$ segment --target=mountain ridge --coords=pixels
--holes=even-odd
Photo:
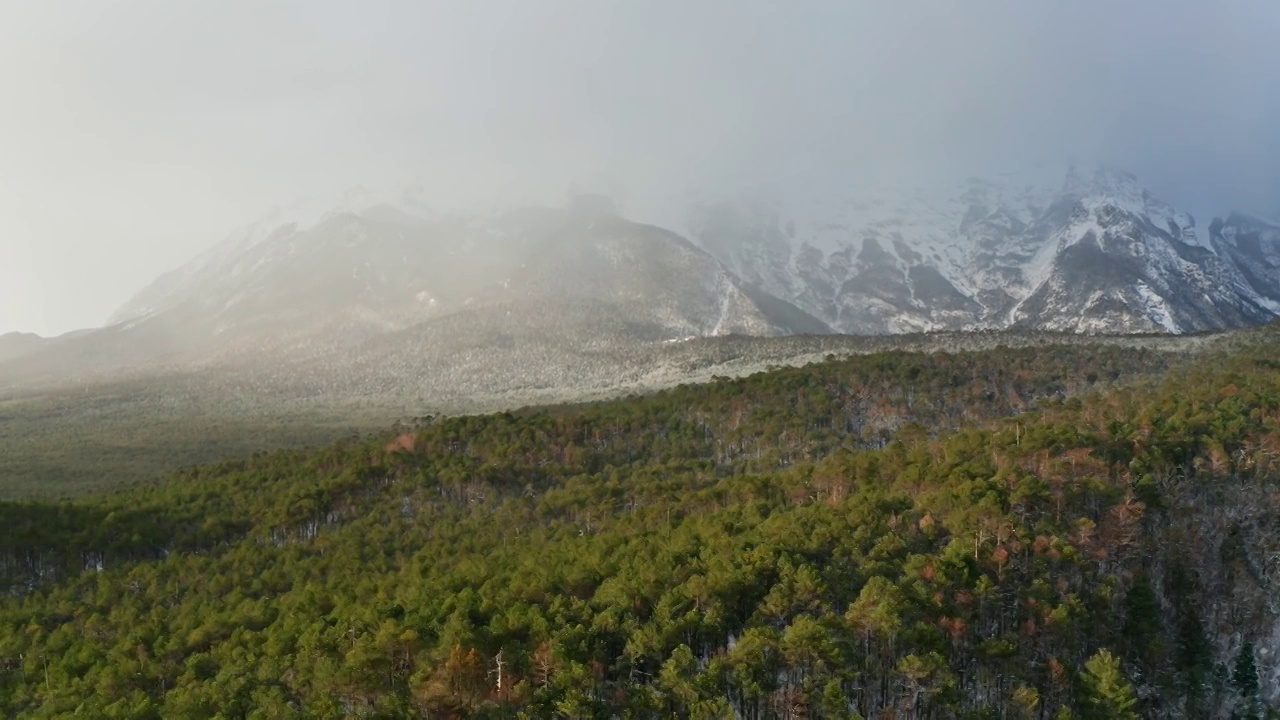
[[[310,358],[352,355],[364,344],[418,327],[421,333],[452,315],[467,313],[474,336],[486,337],[485,327],[514,323],[560,339],[567,348],[599,344],[646,343],[686,337],[737,334],[761,336],[830,332],[828,327],[785,301],[763,294],[725,271],[717,260],[681,236],[656,226],[633,222],[585,201],[563,208],[524,208],[487,219],[415,216],[385,204],[326,213],[310,227],[294,221],[254,223],[181,268],[162,276],[114,313],[119,322],[92,332],[72,343],[20,355],[0,366],[0,376],[81,375],[161,366],[190,367],[302,362]],[[409,344],[399,351],[416,352]]]
[[[279,206],[146,287],[116,311],[109,326],[47,341],[0,341],[0,380],[7,386],[198,368],[307,367],[339,383],[372,354],[395,367],[416,368],[428,337],[437,363],[466,362],[467,353],[479,353],[474,373],[496,372],[517,337],[540,348],[532,362],[571,368],[582,352],[629,353],[648,344],[719,335],[761,336],[836,332],[862,335],[1010,329],[1098,333],[1190,333],[1262,324],[1280,315],[1280,226],[1252,214],[1226,213],[1202,229],[1192,216],[1155,197],[1130,173],[1103,167],[1085,173],[1074,167],[1050,181],[1048,172],[969,180],[945,191],[880,187],[836,201],[814,197],[797,204],[738,200],[704,202],[692,207],[685,225],[662,226],[625,219],[606,195],[577,195],[562,208],[526,207],[482,216],[435,212],[413,190],[382,196],[357,187],[334,201]]]
[[[1193,331],[1264,323],[1280,312],[1280,237],[1263,220],[1246,229],[1243,214],[1229,214],[1202,231],[1192,216],[1155,197],[1129,173],[1099,165],[1090,175],[1072,166],[1057,183],[1012,175],[994,180],[971,179],[944,191],[876,189],[842,201],[791,208],[740,199],[706,204],[690,213],[689,233],[734,272],[795,303],[842,332],[868,333],[1018,327],[1088,332]],[[1231,253],[1235,233],[1248,238],[1250,253]],[[1260,273],[1248,271],[1260,256],[1266,261]]]

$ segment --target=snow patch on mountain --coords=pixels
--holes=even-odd
[[[1266,321],[1280,304],[1280,228],[1256,220],[1225,225],[1216,233],[1198,228],[1192,216],[1151,195],[1131,173],[1101,166],[1085,172],[1075,166],[1057,172],[1041,167],[940,188],[855,188],[837,199],[811,197],[785,204],[741,197],[698,205],[690,214],[688,233],[734,273],[798,305],[844,333],[891,333],[922,330],[996,328],[1014,325],[1094,332],[1192,331]],[[1225,257],[1219,246],[1231,247],[1238,258]],[[1243,269],[1246,260],[1263,269],[1259,273]]]
[[[1161,326],[1165,331],[1175,334],[1179,332],[1179,328],[1173,319],[1165,300],[1153,291],[1146,283],[1139,281],[1134,285],[1144,304],[1144,310],[1149,318]]]

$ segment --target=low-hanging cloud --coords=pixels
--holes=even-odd
[[[1200,214],[1238,208],[1280,212],[1280,75],[1274,72],[1280,5],[1265,1],[1017,2],[1013,1],[868,3],[741,0],[634,3],[567,0],[460,2],[371,2],[134,0],[126,2],[10,3],[0,7],[0,268],[0,328],[56,332],[98,323],[139,286],[274,203],[353,185],[419,183],[440,207],[517,202],[558,202],[573,183],[606,184],[641,216],[666,199],[763,184],[800,194],[856,181],[923,181],[1077,157],[1128,167],[1160,194]]]

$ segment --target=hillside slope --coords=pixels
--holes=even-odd
[[[1256,716],[1280,700],[1272,558],[1277,555],[1275,478],[1280,469],[1280,346],[1273,334],[1180,369],[1150,351],[1048,348],[957,354],[873,355],[601,404],[432,421],[385,437],[189,470],[160,484],[71,504],[1,504],[0,571],[9,589],[0,602],[0,709],[11,715],[71,713],[144,717],[261,713],[274,717],[442,716],[857,717],[1057,716],[1064,707],[1085,718]],[[1121,386],[1107,381],[1134,370],[1168,375]]]
[[[1256,331],[1189,336],[1091,336],[1021,331],[993,333],[943,333],[868,337],[817,335],[765,338],[734,336],[639,344],[624,338],[628,328],[597,306],[567,304],[547,306],[545,322],[527,325],[528,312],[482,314],[483,326],[466,311],[370,342],[344,355],[336,367],[328,355],[289,363],[138,374],[134,377],[47,389],[0,391],[0,499],[30,497],[58,498],[152,479],[165,471],[198,463],[238,458],[257,451],[327,442],[346,435],[382,429],[397,418],[508,410],[530,405],[606,399],[789,366],[886,351],[955,352],[1059,346],[1156,350],[1184,362],[1198,354],[1253,341]],[[589,323],[598,331],[584,348],[571,345],[575,329]]]

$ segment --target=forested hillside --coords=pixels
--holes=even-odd
[[[1280,564],[1280,336],[1272,327],[1236,347],[1192,359],[1136,348],[1047,347],[950,354],[883,353],[594,404],[422,421],[380,437],[306,451],[290,450],[184,471],[159,482],[71,503],[0,503],[0,715],[8,717],[390,717],[1012,718],[1265,717],[1280,699],[1280,616],[1274,587]]]
[[[827,358],[895,351],[953,352],[1052,345],[1121,346],[1193,354],[1228,345],[1250,334],[1234,332],[1187,336],[1087,336],[1059,333],[1019,332],[930,333],[892,336],[792,336],[772,338],[733,336],[652,343],[610,343],[598,334],[592,348],[577,348],[571,337],[530,326],[517,318],[509,319],[502,332],[462,353],[454,351],[450,333],[421,335],[407,359],[372,351],[355,366],[317,368],[313,363],[262,363],[257,370],[208,368],[190,372],[150,372],[126,379],[75,381],[64,387],[17,390],[0,381],[0,500],[63,499],[124,486],[184,467],[241,458],[258,451],[327,444],[346,437],[384,429],[395,420],[430,414],[472,414],[504,411],[528,405],[591,401],[659,390],[720,377],[739,377],[772,368],[804,365]],[[474,323],[459,317],[452,331],[474,333]],[[552,313],[562,318],[585,309],[561,307]]]

